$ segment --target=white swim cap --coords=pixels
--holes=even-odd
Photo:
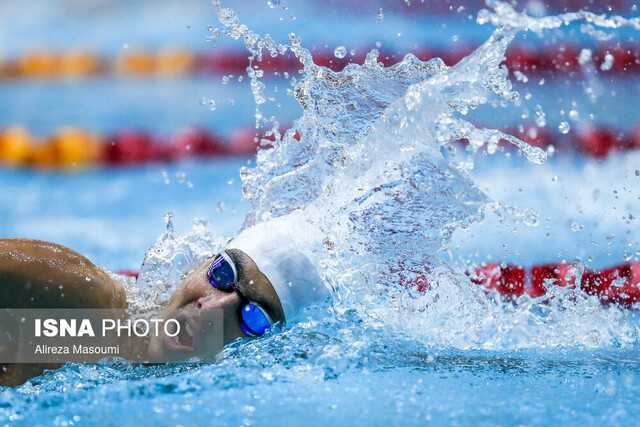
[[[304,220],[300,213],[297,211],[291,214],[258,224],[244,230],[232,240],[227,247],[231,249],[239,249],[249,255],[273,286],[279,298],[284,311],[286,321],[290,321],[304,308],[312,305],[324,299],[329,295],[329,291],[322,281],[315,267],[302,251],[296,241],[296,235],[305,240],[304,231]]]

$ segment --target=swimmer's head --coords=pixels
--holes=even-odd
[[[152,338],[149,347],[149,352],[153,360],[183,360],[199,356],[208,356],[210,343],[216,341],[213,334],[220,334],[220,328],[213,328],[213,322],[218,320],[222,309],[223,328],[223,344],[227,344],[247,335],[242,326],[242,310],[249,302],[260,306],[268,316],[271,322],[284,324],[285,316],[277,294],[270,282],[246,253],[236,249],[228,249],[225,253],[237,271],[237,279],[231,289],[218,289],[212,284],[208,273],[216,257],[210,258],[190,273],[174,292],[163,310],[163,319],[175,318],[180,325],[180,333],[174,337],[163,335]]]
[[[229,243],[228,247],[239,249],[248,255],[273,286],[283,309],[286,321],[291,321],[299,314],[300,310],[312,305],[327,297],[329,293],[318,273],[316,268],[300,247],[304,244],[308,244],[311,239],[305,231],[305,224],[300,211],[259,224],[244,230]]]
[[[203,343],[210,342],[215,328],[207,328],[207,323],[212,322],[219,310],[223,311],[223,343],[227,344],[241,337],[260,335],[263,329],[254,334],[251,328],[256,319],[247,319],[243,310],[257,310],[254,315],[258,317],[258,321],[283,324],[294,319],[301,309],[327,297],[328,291],[308,257],[296,247],[294,232],[300,232],[292,221],[295,217],[290,215],[246,229],[231,241],[223,253],[204,262],[180,284],[165,307],[163,318],[176,318],[181,326],[180,333],[175,337],[162,336],[153,338],[148,349],[153,358],[168,360],[183,360],[196,356],[207,356]],[[217,284],[217,273],[227,277],[229,283]]]

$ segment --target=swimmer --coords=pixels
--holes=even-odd
[[[276,324],[282,325],[295,319],[301,309],[325,299],[329,294],[315,267],[296,242],[294,213],[246,229],[230,241],[226,248],[197,267],[179,284],[162,309],[162,318],[176,317],[182,326],[205,324],[208,315],[215,310],[223,310],[223,341],[225,345],[242,338],[260,337]],[[80,308],[123,309],[128,307],[126,291],[118,281],[86,258],[70,249],[53,243],[24,239],[0,239],[0,308]],[[213,356],[202,353],[207,337],[207,328],[184,327],[187,333],[171,338],[163,334],[150,338],[146,352],[151,358],[177,361],[187,360],[195,356]],[[15,386],[41,374],[46,369],[57,369],[60,364],[4,364],[0,370],[0,385]]]

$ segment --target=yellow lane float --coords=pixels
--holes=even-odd
[[[18,126],[11,126],[0,131],[0,162],[6,165],[15,166],[19,166],[27,162],[31,154],[32,137],[29,132],[25,128]]]
[[[34,150],[31,160],[34,165],[42,167],[61,168],[85,168],[100,159],[103,145],[97,136],[82,129],[71,127],[61,129],[57,132],[43,145]]]

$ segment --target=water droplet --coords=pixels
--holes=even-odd
[[[635,170],[635,175],[638,177],[640,177],[640,170]]]
[[[580,65],[584,65],[589,62],[591,61],[592,55],[592,51],[589,49],[582,49],[578,57],[578,61]]]
[[[605,56],[604,61],[599,68],[603,71],[607,71],[611,70],[614,60],[614,59],[613,55],[608,52],[607,52]]]
[[[267,3],[270,8],[275,8],[280,4],[280,0],[268,0]]]
[[[529,80],[527,76],[523,73],[517,70],[515,71],[514,72],[514,76],[516,77],[517,81],[522,81],[523,83],[527,83]]]
[[[377,22],[382,22],[384,18],[384,16],[382,10],[381,8],[377,16]]]
[[[173,218],[173,214],[172,212],[168,212],[164,214],[164,219],[166,226],[166,230],[169,231],[173,231],[173,224],[172,222]]]
[[[555,154],[556,150],[554,145],[550,145],[546,147],[546,152],[548,156],[548,157],[552,157]]]
[[[577,110],[573,109],[569,111],[569,117],[574,121],[578,121],[579,119],[579,113]]]
[[[238,18],[233,10],[229,8],[224,8],[219,10],[218,16],[221,23],[226,26],[233,28],[237,27],[239,22]]]
[[[576,221],[575,221],[571,223],[571,230],[575,232],[577,232],[582,231],[583,227],[581,224]]]
[[[559,124],[558,129],[562,134],[567,134],[570,130],[571,127],[570,126],[568,122],[564,121]]]
[[[186,178],[186,173],[182,172],[178,172],[176,175],[176,177],[179,183],[184,183]]]
[[[344,58],[346,55],[347,51],[345,47],[343,46],[339,46],[335,48],[334,52],[334,56],[337,58]]]
[[[291,44],[294,46],[300,45],[301,41],[299,37],[294,33],[293,32],[288,35],[288,38]]]
[[[228,84],[230,80],[228,76],[223,76],[222,79],[222,84]]]
[[[193,230],[196,231],[201,231],[205,229],[207,227],[208,223],[205,219],[199,218],[194,218],[193,221]]]
[[[537,126],[540,127],[545,127],[546,125],[546,116],[540,105],[536,105],[535,114],[535,121]]]

